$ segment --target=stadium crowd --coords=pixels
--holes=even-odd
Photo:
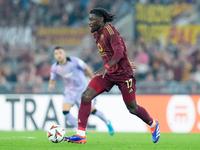
[[[125,39],[127,47],[127,51],[129,59],[137,64],[138,68],[135,74],[137,81],[137,92],[143,94],[174,94],[178,93],[199,94],[200,92],[200,34],[198,35],[196,44],[181,43],[176,45],[173,44],[170,39],[164,47],[160,45],[159,41],[154,39],[148,42],[144,42],[144,39],[141,37],[134,43],[128,39]],[[30,1],[24,0],[0,0],[0,27],[24,26],[31,26],[32,28],[36,28],[40,26],[48,26],[61,27],[66,26],[80,27],[88,24],[88,12],[91,8],[100,6],[110,11],[118,16],[119,19],[131,10],[130,2],[132,0],[110,0],[109,2],[106,0],[76,0],[78,1],[70,0],[43,0],[43,4],[36,4],[34,0]],[[36,46],[34,51],[30,47],[11,45],[0,40],[0,93],[43,93],[47,92],[47,88],[52,60],[53,58],[52,48],[42,45]],[[96,70],[102,66],[102,61],[96,46],[93,44],[82,50],[80,57],[94,69],[92,70]],[[173,2],[172,0],[155,0],[156,3],[163,4],[169,4]],[[140,0],[139,3],[151,3],[151,0]],[[178,2],[196,2],[193,0],[181,0]],[[58,93],[62,92],[62,89],[56,89]]]
[[[118,19],[122,17],[127,13],[131,12],[131,4],[132,0],[108,0],[110,1],[104,0],[0,0],[0,27],[19,26],[30,26],[33,28],[40,26],[52,26],[56,27],[69,26],[78,27],[88,25],[88,19],[87,15],[92,8],[98,7],[102,7],[116,15]],[[142,4],[161,4],[166,5],[176,3],[196,3],[196,0],[175,0],[177,1],[171,0],[137,0],[133,2],[138,2]]]
[[[111,1],[103,0],[41,0],[38,5],[38,0],[0,0],[0,27],[17,26],[30,26],[33,28],[40,26],[52,26],[56,27],[69,26],[78,27],[88,25],[88,18],[87,16],[90,10],[95,7],[102,7],[109,10],[115,14],[120,18],[131,9],[130,0],[109,0]]]

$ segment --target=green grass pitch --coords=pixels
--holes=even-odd
[[[45,131],[26,131],[22,132],[10,131],[0,131],[0,150],[200,150],[200,134],[198,133],[179,134],[171,133],[162,133],[158,143],[154,144],[151,138],[151,133],[115,133],[114,136],[110,136],[108,133],[100,132],[92,132],[88,131],[87,136],[87,144],[78,144],[70,143],[63,141],[59,143],[53,143],[48,140],[47,135]],[[66,135],[69,136],[76,132],[66,132]]]

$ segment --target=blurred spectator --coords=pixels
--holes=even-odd
[[[50,59],[49,53],[48,55],[46,48],[45,50],[45,47],[40,47],[39,49],[35,50],[34,55],[34,62],[37,67],[39,67],[41,64],[42,63],[45,61],[49,61]]]
[[[4,66],[2,69],[2,71],[7,81],[14,82],[16,82],[17,81],[16,76],[16,74],[14,74],[9,66]]]
[[[38,68],[36,75],[37,73],[37,75],[42,77],[44,79],[42,80],[48,81],[49,79],[49,77],[51,69],[51,65],[46,61],[44,61]]]
[[[143,77],[144,79],[146,75],[149,70],[149,56],[144,50],[142,46],[138,46],[137,50],[138,50],[134,60],[137,64],[138,68],[137,71],[139,75],[139,78],[143,79]]]
[[[44,92],[43,86],[40,86],[44,84],[44,81],[42,77],[40,76],[36,76],[32,86],[32,92],[35,93],[40,93]]]
[[[66,26],[64,25],[73,26],[79,26],[86,25],[83,20],[87,17],[88,12],[91,8],[98,7],[103,7],[108,10],[112,11],[114,13],[118,13],[119,18],[126,14],[126,13],[130,11],[131,7],[130,8],[129,0],[114,0],[110,1],[104,0],[97,0],[93,1],[89,0],[50,0],[46,3],[42,3],[38,1],[33,1],[15,0],[17,1],[9,0],[1,0],[0,9],[0,19],[1,21],[0,26],[5,26],[3,25],[10,26],[29,26],[33,27],[42,25],[49,26]]]
[[[200,92],[200,84],[199,83],[194,80],[196,80],[194,75],[192,72],[189,76],[189,78],[187,82],[185,84],[187,87],[187,91],[191,92],[189,93],[192,94],[199,94]]]
[[[200,65],[199,63],[196,67],[196,72],[194,72],[194,80],[198,83],[200,84]]]
[[[12,91],[12,87],[11,86],[8,82],[5,76],[6,75],[4,75],[2,70],[0,70],[0,93],[4,93],[11,92]]]

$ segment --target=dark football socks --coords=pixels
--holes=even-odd
[[[138,109],[135,115],[137,116],[145,122],[146,124],[151,125],[153,122],[153,120],[148,113],[144,108],[138,105]]]
[[[81,103],[78,115],[78,130],[82,130],[85,131],[86,129],[88,117],[89,117],[91,109],[91,101],[89,102],[83,101],[82,99]]]

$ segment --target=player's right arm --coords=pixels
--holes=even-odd
[[[91,69],[87,64],[85,67],[85,71],[86,73],[90,78],[91,80],[94,76],[93,73]]]
[[[96,74],[94,75],[98,76],[102,75],[102,78],[104,78],[104,77],[110,67],[111,66],[111,67],[115,65],[117,62],[115,60],[111,59],[107,64],[109,67],[109,68],[105,67],[105,65],[94,73]]]
[[[55,86],[56,79],[57,75],[56,70],[56,63],[54,63],[51,67],[51,71],[49,83],[48,89],[49,93]]]
[[[50,92],[55,86],[55,81],[57,80],[50,79],[49,82],[48,91]]]

